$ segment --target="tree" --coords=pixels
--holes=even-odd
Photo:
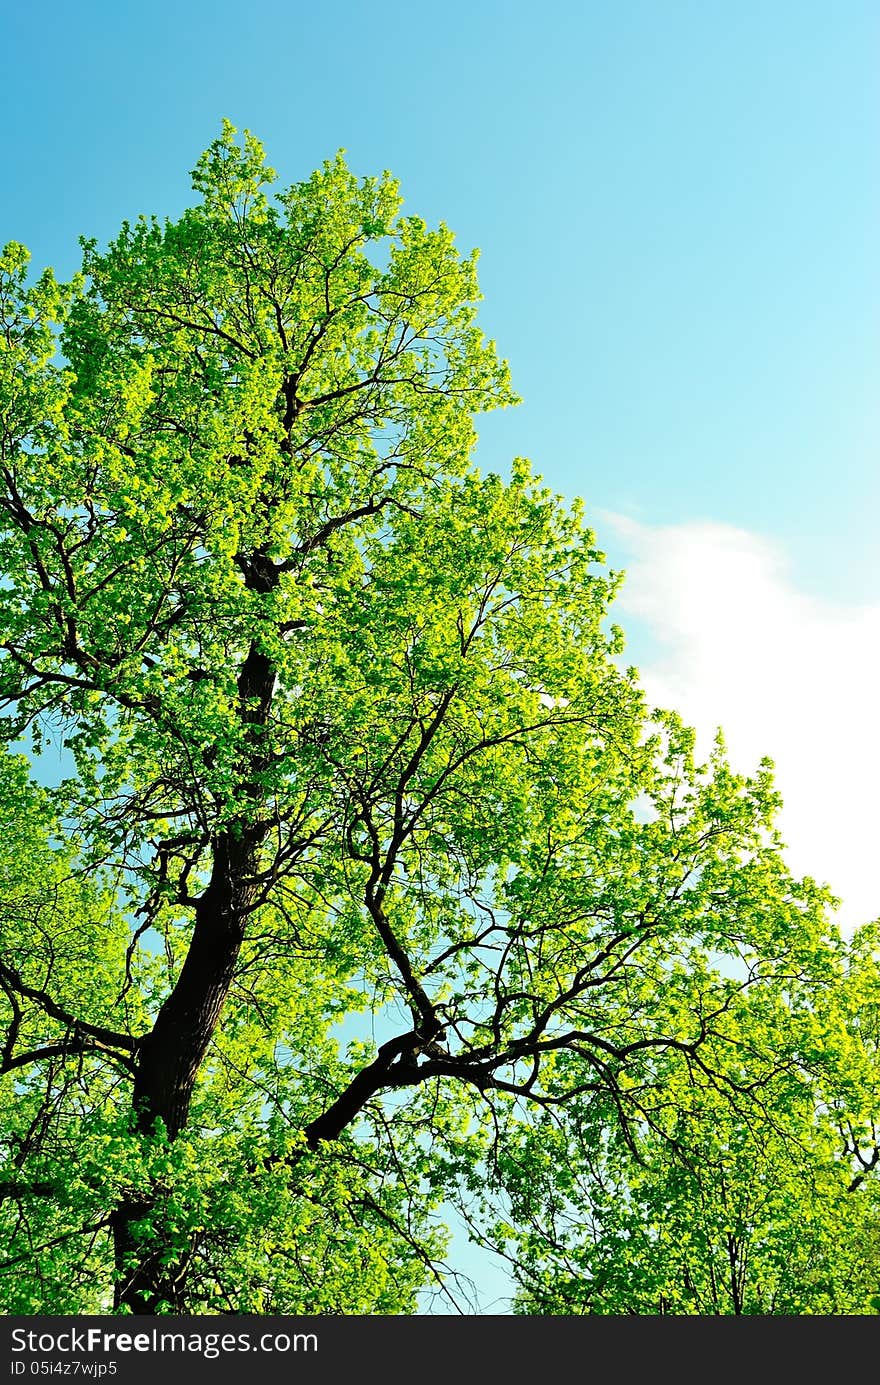
[[[771,824],[777,803],[767,765],[751,779],[731,774],[720,746],[708,765],[695,764],[692,737],[670,713],[649,718],[635,672],[620,669],[621,633],[606,620],[615,585],[578,506],[567,508],[516,462],[509,482],[474,468],[475,414],[514,401],[507,370],[476,325],[475,256],[460,257],[449,232],[403,215],[392,178],[356,180],[340,158],[275,195],[258,141],[226,125],[193,172],[199,202],[174,222],[127,222],[107,251],[83,241],[83,272],[69,285],[27,277],[27,254],[13,243],[2,260],[2,700],[10,755],[3,804],[0,984],[6,1093],[0,1274],[9,1311],[230,1312],[410,1312],[424,1283],[444,1282],[442,1202],[478,1183],[549,1110],[589,1111],[577,1138],[635,1140],[664,1093],[668,1064],[744,1105],[804,1057],[736,1027],[744,994],[806,1024],[803,996],[834,984],[841,964],[822,889],[790,878]],[[49,738],[65,756],[60,783],[39,789],[15,751],[38,754]]]

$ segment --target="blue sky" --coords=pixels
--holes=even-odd
[[[177,213],[188,201],[188,172],[225,117],[256,132],[285,182],[301,178],[342,146],[357,173],[394,172],[411,212],[450,224],[463,249],[480,246],[484,326],[508,358],[523,405],[481,422],[480,465],[502,471],[513,454],[526,455],[559,492],[584,496],[604,547],[630,573],[619,609],[651,697],[676,704],[706,736],[722,721],[734,756],[750,765],[763,752],[776,755],[793,865],[829,881],[849,902],[849,921],[880,910],[875,894],[876,690],[880,673],[880,404],[880,139],[880,7],[872,0],[639,0],[451,1],[442,7],[263,0],[157,0],[151,5],[54,2],[4,16],[5,70],[0,99],[5,148],[0,203],[0,238],[21,240],[63,276],[75,269],[77,235],[111,236],[125,216]]]
[[[4,19],[5,70],[0,102],[6,139],[0,233],[28,243],[37,263],[72,269],[79,233],[110,237],[123,217],[143,211],[174,214],[188,198],[188,171],[225,116],[259,134],[282,177],[293,182],[343,146],[357,172],[391,169],[400,180],[408,209],[451,226],[463,247],[480,246],[485,325],[510,360],[523,406],[482,425],[486,466],[522,452],[561,490],[657,524],[714,518],[779,537],[786,542],[799,584],[849,600],[880,596],[874,534],[880,497],[876,373],[880,327],[879,7],[870,0],[737,0],[549,0],[539,7],[516,0],[453,0],[442,7],[259,0],[247,7],[224,0],[158,0],[149,6],[57,2],[14,9]]]

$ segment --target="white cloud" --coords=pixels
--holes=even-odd
[[[752,770],[763,755],[772,757],[785,806],[779,821],[792,871],[826,881],[844,902],[838,919],[846,929],[880,914],[880,807],[880,716],[880,606],[835,605],[798,590],[791,579],[782,546],[749,532],[718,523],[703,522],[652,528],[614,513],[603,517],[627,551],[626,580],[615,607],[622,624],[628,614],[645,623],[657,650],[645,661],[634,647],[629,652],[639,667],[650,703],[675,708],[697,730],[704,750],[720,724],[734,768]]]

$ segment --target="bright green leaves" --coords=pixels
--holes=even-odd
[[[520,1291],[517,1310],[525,1313],[822,1315],[866,1313],[880,1277],[880,1186],[876,1178],[876,1088],[876,976],[861,988],[875,962],[871,937],[856,935],[846,957],[838,945],[833,964],[820,936],[808,960],[805,933],[789,921],[790,955],[754,957],[751,971],[728,975],[692,955],[687,966],[655,971],[640,1003],[653,1032],[705,1037],[699,1045],[651,1049],[649,1031],[643,1057],[615,1075],[617,1120],[595,1095],[572,1102],[514,1134],[494,1184],[504,1195],[488,1236],[512,1247]],[[625,1024],[636,1018],[633,984],[644,964],[628,969]]]
[[[417,506],[435,476],[463,471],[473,440],[471,414],[511,400],[505,369],[475,327],[475,261],[458,256],[449,231],[397,216],[399,197],[392,179],[355,179],[340,158],[268,203],[272,175],[250,134],[240,144],[228,122],[193,174],[202,202],[173,225],[144,220],[127,226],[105,253],[85,243],[86,292],[78,295],[60,343],[73,369],[73,397],[64,404],[65,445],[47,450],[35,437],[12,448],[10,464],[19,507],[3,541],[10,580],[5,631],[17,650],[4,675],[22,710],[69,710],[79,723],[70,746],[100,746],[107,794],[123,784],[112,765],[124,754],[143,782],[163,776],[185,745],[196,752],[200,791],[218,802],[235,798],[240,729],[235,679],[223,676],[242,662],[255,631],[283,666],[286,634],[311,627],[360,567],[359,543],[383,522]],[[52,391],[67,398],[69,376],[48,362],[58,343],[43,320],[28,379],[53,417]],[[269,588],[256,591],[245,570],[253,558],[274,565]],[[30,292],[31,311],[49,312],[51,279]],[[22,253],[10,251],[8,273],[22,279]],[[115,754],[105,733],[112,719]],[[78,766],[89,777],[88,755]]]
[[[267,209],[267,201],[261,190],[274,180],[274,170],[266,166],[264,148],[248,130],[240,145],[236,140],[236,130],[229,120],[224,119],[221,136],[211,144],[198,161],[192,173],[192,187],[202,195],[205,211],[209,214],[230,215],[237,220],[264,220]]]
[[[778,802],[766,764],[750,778],[732,773],[720,743],[706,765],[695,761],[693,734],[671,713],[649,713],[608,612],[617,584],[583,519],[515,461],[507,483],[472,467],[475,415],[514,402],[506,367],[477,325],[476,255],[460,255],[449,230],[402,213],[392,177],[357,179],[340,154],[303,181],[279,190],[258,141],[226,124],[192,175],[199,202],[176,220],[127,223],[106,250],[84,242],[84,278],[65,290],[47,274],[29,286],[24,251],[11,245],[0,263],[0,410],[2,421],[0,701],[9,742],[50,732],[68,753],[65,781],[38,792],[15,761],[0,788],[0,1039],[10,1104],[0,1181],[15,1311],[102,1311],[117,1285],[118,1306],[216,1312],[410,1312],[442,1249],[441,1202],[498,1186],[529,1308],[553,1307],[552,1282],[604,1284],[576,1305],[614,1312],[653,1302],[690,1312],[704,1290],[683,1291],[680,1248],[695,1245],[711,1279],[721,1233],[744,1238],[750,1159],[768,1189],[770,1152],[787,1171],[770,1199],[773,1228],[815,1215],[821,1265],[828,1208],[846,1169],[868,1189],[876,1157],[876,949],[868,931],[849,958],[826,924],[827,892],[789,875],[772,822]],[[749,1243],[763,1264],[778,1263],[787,1242],[772,1229]],[[791,1133],[816,1190],[815,1209],[797,1183]],[[799,1305],[851,1303],[825,1287]]]
[[[137,955],[126,960],[130,931],[116,904],[108,879],[83,871],[74,842],[65,842],[46,793],[29,784],[24,759],[6,757],[0,772],[0,1110],[0,1296],[7,1312],[41,1312],[49,1301],[59,1313],[105,1308],[110,1284],[106,1214],[118,1192],[129,1184],[139,1156],[128,1135],[128,1114],[120,1104],[120,1091],[126,1091],[134,1037],[148,1027],[147,969]]]
[[[57,284],[51,271],[47,270],[31,285],[26,281],[30,255],[22,245],[11,241],[0,254],[0,436],[3,458],[7,465],[17,446],[49,445],[63,429],[63,407],[67,392],[67,380],[51,363],[57,348],[57,328],[64,320],[70,293]]]
[[[880,1205],[875,1184],[849,1192],[851,1173],[832,1124],[822,1117],[815,1087],[767,1083],[758,1101],[737,1105],[723,1092],[670,1076],[664,1125],[644,1130],[637,1159],[617,1140],[597,1149],[594,1130],[587,1141],[572,1141],[542,1125],[534,1140],[506,1165],[515,1225],[497,1226],[495,1233],[517,1242],[520,1313],[550,1313],[722,1315],[833,1315],[866,1313],[880,1274]],[[741,1041],[749,1040],[749,1018],[744,1014]]]
[[[129,937],[127,925],[118,913],[108,878],[81,870],[76,839],[65,841],[63,825],[53,816],[49,794],[29,783],[25,758],[5,756],[0,775],[0,964],[15,974],[5,991],[6,1019],[15,1019],[15,1043],[7,1055],[11,1060],[20,1051],[62,1041],[70,1030],[64,1012],[92,1025],[120,1026],[134,1033],[145,1018],[135,990],[120,1012],[118,996],[125,983],[125,951]],[[15,992],[14,979],[42,994],[50,983],[57,1014],[26,995]],[[3,1005],[3,982],[0,970],[0,1001]]]

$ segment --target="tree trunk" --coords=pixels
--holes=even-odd
[[[259,845],[269,828],[243,817],[214,839],[212,876],[195,909],[195,922],[190,945],[176,984],[159,1011],[153,1029],[139,1049],[132,1099],[137,1130],[150,1134],[161,1120],[171,1141],[185,1128],[196,1079],[232,982],[249,915],[258,893],[255,878]],[[121,1200],[112,1217],[116,1279],[114,1307],[136,1314],[155,1314],[161,1303],[178,1312],[184,1311],[183,1291],[190,1246],[176,1252],[161,1239],[160,1191],[145,1188]],[[238,681],[242,717],[253,745],[246,765],[251,775],[263,767],[259,735],[270,708],[275,674],[271,663],[252,645]],[[137,1223],[150,1218],[152,1239],[147,1243],[137,1235]],[[242,798],[257,796],[246,775]]]
[[[212,878],[198,904],[192,941],[175,987],[160,1010],[153,1029],[140,1050],[133,1092],[133,1104],[137,1128],[146,1134],[161,1120],[171,1140],[186,1126],[195,1081],[231,984],[254,891],[255,843],[224,833],[215,844]],[[164,1248],[138,1257],[134,1223],[147,1216],[156,1205],[154,1195],[135,1195],[116,1208],[113,1224],[118,1281],[115,1307],[127,1307],[132,1313],[154,1313],[160,1300],[174,1302],[180,1267],[174,1264],[163,1268],[157,1262]],[[133,1270],[128,1263],[132,1257],[140,1260]]]

